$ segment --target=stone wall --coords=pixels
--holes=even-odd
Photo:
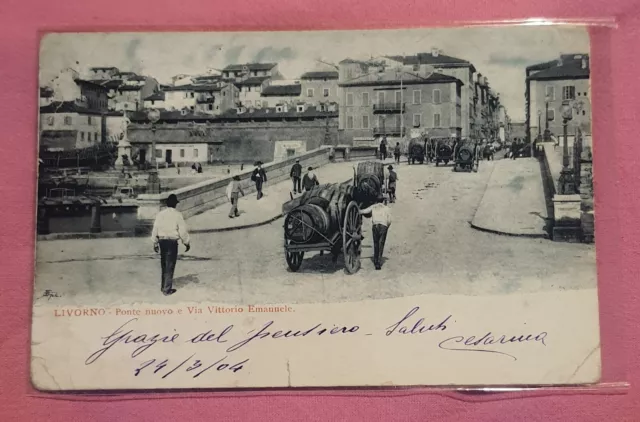
[[[306,146],[306,150],[310,151],[318,148],[322,145],[338,145],[337,118],[331,117],[326,119],[286,121],[253,122],[231,123],[219,123],[197,126],[202,128],[194,135],[189,123],[167,124],[158,125],[156,132],[156,141],[159,148],[165,143],[169,144],[184,143],[201,143],[208,144],[208,153],[205,161],[216,163],[252,163],[258,160],[265,162],[270,162],[274,160],[277,142],[288,141],[302,141]],[[129,128],[128,137],[133,146],[134,153],[140,149],[151,149],[151,129],[149,124],[132,124]],[[151,157],[149,152],[146,157]]]
[[[176,194],[180,202],[177,208],[187,218],[228,202],[226,195],[226,189],[231,177],[214,181],[206,181],[172,191],[154,195],[146,194],[138,196],[138,223],[136,231],[140,233],[150,232],[155,216],[164,206],[164,202],[170,193]],[[329,164],[329,147],[322,147],[293,158],[268,163],[263,166],[267,174],[268,182],[274,184],[288,179],[291,167],[298,158],[303,168],[310,166],[317,167]],[[237,174],[241,180],[241,186],[247,195],[255,191],[255,186],[250,179],[253,168],[249,168],[248,170]]]

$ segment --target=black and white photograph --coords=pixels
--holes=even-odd
[[[37,219],[32,358],[32,382],[44,390],[172,388],[518,384],[559,384],[597,381],[600,369],[595,245],[589,34],[583,26],[494,26],[356,31],[237,32],[47,33],[41,38],[39,80]],[[392,370],[386,351],[405,347],[402,365]],[[575,333],[571,343],[562,333]]]

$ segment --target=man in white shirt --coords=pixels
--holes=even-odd
[[[380,270],[382,265],[382,256],[387,235],[391,222],[391,216],[389,207],[386,204],[382,196],[378,198],[378,203],[371,206],[360,211],[361,214],[366,216],[371,215],[372,221],[372,226],[374,249],[374,262],[376,270]]]
[[[172,288],[173,278],[178,252],[178,242],[180,239],[186,248],[185,252],[190,251],[190,240],[185,221],[181,213],[174,208],[179,202],[175,194],[170,194],[166,201],[167,208],[159,212],[155,220],[152,233],[153,246],[155,252],[160,252],[161,258],[162,279],[161,280],[161,289],[164,295],[171,295],[177,291]]]

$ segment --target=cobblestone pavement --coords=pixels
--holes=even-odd
[[[177,265],[174,284],[178,291],[172,297],[164,297],[160,292],[159,256],[154,254],[150,239],[137,238],[131,239],[67,240],[39,242],[37,248],[36,302],[50,301],[59,304],[114,306],[120,304],[146,303],[169,304],[181,301],[203,301],[233,304],[303,303],[360,301],[430,293],[474,295],[548,291],[596,287],[595,248],[591,245],[555,243],[548,240],[510,237],[476,231],[469,224],[484,193],[494,162],[481,162],[479,173],[455,173],[448,167],[403,164],[398,167],[398,202],[392,205],[393,218],[385,252],[386,261],[381,271],[374,271],[372,256],[370,221],[365,219],[362,269],[355,275],[344,274],[342,258],[334,266],[329,255],[307,254],[299,272],[289,272],[284,259],[282,218],[264,226],[236,231],[193,235],[192,251],[181,255]],[[61,298],[38,298],[51,289]]]

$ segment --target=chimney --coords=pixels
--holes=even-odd
[[[434,57],[438,57],[439,53],[439,50],[436,48],[432,48],[431,51],[432,56]]]

